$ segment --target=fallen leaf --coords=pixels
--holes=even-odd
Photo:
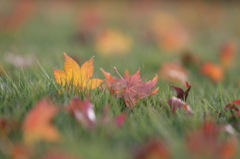
[[[55,142],[59,140],[60,136],[60,135],[58,131],[51,123],[51,121],[58,111],[57,107],[51,103],[51,102],[44,98],[45,99],[42,99],[37,103],[34,106],[26,116],[24,120],[22,129],[23,131],[23,136],[25,143],[30,144],[34,143],[38,141],[43,140],[51,142]]]
[[[228,104],[223,108],[228,109],[232,109],[236,111],[237,112],[233,115],[236,116],[240,116],[240,108],[239,110],[240,103],[240,99],[235,100],[231,101],[230,100],[229,104]]]
[[[105,76],[106,77],[106,81],[111,93],[116,94],[118,98],[119,97],[123,97],[126,105],[128,107],[134,107],[136,104],[138,100],[157,93],[159,88],[153,89],[157,82],[158,78],[157,74],[152,80],[146,81],[142,81],[141,77],[140,76],[140,69],[134,74],[131,76],[127,76],[123,78],[117,71],[116,68],[114,68],[115,70],[121,78],[122,79],[116,79],[109,74],[111,73],[105,72],[102,68],[101,70]]]
[[[143,146],[137,150],[134,154],[134,159],[171,159],[172,157],[168,148],[165,143],[155,140],[150,140]]]
[[[185,50],[181,56],[181,60],[184,65],[187,66],[198,66],[200,65],[201,59],[200,57],[195,54],[197,53],[192,52],[189,50]]]
[[[185,81],[188,81],[188,73],[187,69],[182,66],[182,64],[177,61],[175,62],[166,62],[161,65],[159,73],[163,79],[168,80],[166,81],[177,82],[185,83]]]
[[[210,62],[207,62],[203,64],[200,69],[201,73],[210,77],[211,80],[215,82],[222,81],[224,78],[224,71],[222,67],[222,66],[214,64]]]
[[[117,127],[121,127],[125,121],[125,120],[127,116],[125,113],[121,113],[121,114],[115,117],[114,120]]]
[[[221,64],[222,64],[224,68],[227,68],[232,64],[236,54],[236,45],[232,42],[226,42],[222,47],[220,55]]]
[[[96,118],[94,110],[94,106],[90,101],[90,100],[83,101],[79,98],[78,97],[74,97],[66,107],[85,128],[93,130],[96,126]]]
[[[9,133],[19,128],[19,123],[13,120],[9,119],[0,118],[0,138],[2,137],[6,137]]]
[[[95,47],[98,53],[105,56],[116,55],[121,55],[125,54],[129,52],[132,46],[132,39],[128,36],[117,30],[112,29],[108,29],[104,31],[97,37]]]
[[[0,31],[11,31],[15,30],[26,21],[33,15],[34,11],[36,8],[36,1],[32,0],[19,0],[17,1],[16,1],[15,5],[11,11],[11,12],[7,17],[5,16],[0,15]]]
[[[168,103],[172,110],[172,113],[175,114],[176,110],[176,109],[180,108],[184,108],[184,110],[188,113],[186,114],[192,115],[193,113],[192,109],[191,108],[187,103],[176,97],[172,97],[168,99]]]
[[[92,77],[94,69],[93,63],[94,61],[93,57],[89,60],[84,63],[81,67],[70,57],[65,53],[64,54],[65,61],[64,66],[65,72],[60,70],[54,70],[54,76],[56,80],[56,82],[63,86],[64,86],[67,84],[71,85],[72,84],[75,86],[80,87],[81,90],[85,88],[88,89],[93,89],[99,86],[103,81],[104,80],[98,79],[89,79]]]
[[[177,52],[182,49],[186,47],[188,43],[189,39],[189,34],[184,26],[182,22],[181,22],[176,18],[172,15],[166,12],[160,12],[154,16],[151,25],[152,31],[156,38],[156,40],[160,48],[164,50],[166,52]]]
[[[72,113],[77,120],[78,121],[83,125],[86,129],[93,130],[98,126],[106,125],[111,123],[115,125],[117,127],[121,127],[123,123],[124,123],[126,118],[126,114],[124,113],[122,113],[113,118],[109,116],[109,108],[107,105],[103,110],[103,112],[100,118],[101,119],[97,119],[94,111],[94,105],[89,101],[91,100],[86,100],[84,101],[77,97],[76,97],[72,99],[68,105],[66,105],[67,110]]]
[[[187,90],[185,91],[184,92],[182,88],[171,85],[172,89],[173,87],[174,89],[177,93],[177,98],[182,99],[180,100],[186,101],[188,96],[188,94],[191,88],[191,86],[188,82],[184,82],[186,83]]]
[[[222,140],[224,139],[220,137],[221,132],[225,131],[224,126],[220,125],[220,126],[215,124],[211,121],[205,121],[202,127],[190,133],[189,134],[187,138],[187,148],[191,159],[192,158],[196,159],[209,158],[229,159],[233,159],[237,152],[237,140],[235,136],[230,136],[229,138]]]

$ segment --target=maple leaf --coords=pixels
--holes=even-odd
[[[217,125],[211,121],[205,121],[200,129],[194,131],[188,134],[187,138],[187,142],[186,142],[189,153],[191,157],[189,158],[199,159],[206,158],[210,158],[229,159],[234,158],[237,152],[237,140],[235,135],[231,136],[228,138],[224,140],[221,138],[220,133],[226,131],[224,132],[228,132],[227,129],[228,125]]]
[[[101,70],[105,76],[106,78],[107,85],[109,88],[111,93],[115,94],[119,97],[123,97],[126,105],[128,107],[133,107],[136,105],[137,101],[138,100],[146,97],[150,95],[153,95],[157,93],[159,88],[153,89],[157,82],[158,78],[157,74],[152,80],[146,81],[142,81],[141,77],[140,76],[140,69],[134,74],[131,76],[126,75],[124,78],[118,73],[116,68],[114,68],[117,73],[121,78],[122,79],[115,79],[110,73],[106,72],[102,69]]]
[[[58,111],[57,107],[50,102],[46,99],[44,99],[46,98],[42,99],[37,103],[35,105],[26,116],[23,125],[22,130],[23,128],[23,133],[24,141],[27,143],[31,144],[35,142],[40,140],[44,140],[52,142],[59,140],[60,135],[56,128],[50,123],[52,119]]]
[[[60,70],[54,70],[54,76],[56,80],[56,82],[64,86],[67,84],[72,84],[75,86],[80,86],[80,89],[86,88],[87,89],[93,89],[99,86],[103,81],[104,80],[98,79],[89,79],[92,77],[94,69],[93,62],[94,62],[94,58],[93,57],[89,60],[84,63],[81,67],[78,65],[76,61],[75,61],[65,53],[64,54],[65,61],[64,66],[65,72]]]
[[[187,103],[176,97],[172,97],[168,99],[168,103],[172,110],[172,113],[175,114],[177,108],[184,108],[186,112],[190,115],[194,114],[193,113],[192,109],[191,108]]]
[[[180,100],[186,101],[188,96],[188,94],[191,88],[191,86],[188,82],[184,82],[186,83],[187,90],[185,91],[184,92],[182,88],[171,85],[172,89],[173,87],[174,89],[177,93],[177,98],[182,99]]]

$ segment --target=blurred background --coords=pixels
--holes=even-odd
[[[77,62],[82,63],[93,55],[96,57],[94,66],[110,69],[115,66],[122,71],[127,68],[134,71],[141,67],[145,73],[149,71],[149,76],[153,76],[159,69],[163,62],[169,60],[181,60],[196,64],[209,60],[218,63],[222,48],[226,46],[233,52],[238,47],[240,32],[239,9],[240,5],[238,1],[220,1],[216,0],[208,1],[193,0],[164,1],[145,0],[117,1],[98,1],[86,2],[74,0],[50,0],[46,1],[34,0],[9,0],[5,1],[0,1],[0,46],[1,64],[5,68],[14,70],[15,67],[19,67],[31,69],[37,65],[34,55],[39,62],[47,71],[52,72],[52,69],[62,67],[63,58],[62,53],[65,52],[70,56],[74,58]],[[96,71],[98,76],[99,70]]]

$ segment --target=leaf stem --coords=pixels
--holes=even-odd
[[[120,75],[116,68],[117,67],[113,67],[113,68],[115,71],[123,81],[126,85],[128,87],[129,87],[126,80]]]

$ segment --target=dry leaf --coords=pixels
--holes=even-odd
[[[33,15],[33,11],[35,10],[36,6],[36,1],[34,0],[18,0],[11,12],[8,17],[2,16],[0,14],[0,31],[10,31],[15,30],[22,24],[27,20],[29,19],[29,17]]]
[[[77,97],[74,97],[66,107],[68,111],[70,111],[79,122],[87,129],[94,130],[97,126],[106,125],[110,123],[113,123],[115,126],[120,127],[121,127],[124,122],[126,118],[126,114],[124,113],[120,114],[113,118],[112,119],[109,115],[109,108],[108,106],[103,109],[103,112],[101,117],[100,120],[97,119],[94,111],[94,105],[89,101],[91,100],[86,100],[84,101]]]
[[[207,62],[203,64],[200,69],[201,73],[210,77],[211,80],[215,82],[222,81],[224,78],[224,71],[222,67],[222,66],[214,64],[210,62]]]
[[[81,67],[78,65],[76,61],[75,61],[65,53],[64,54],[65,61],[64,66],[65,72],[60,70],[54,70],[54,76],[56,80],[56,82],[64,86],[67,84],[71,85],[72,84],[75,86],[80,87],[80,89],[85,89],[83,88],[89,89],[93,89],[99,86],[103,81],[104,80],[98,79],[89,79],[92,77],[94,69],[93,63],[94,61],[93,57],[89,60],[84,63]]]
[[[187,90],[186,91],[182,91],[184,90],[182,89],[179,87],[178,87],[171,85],[171,88],[172,86],[177,93],[177,98],[182,99],[180,100],[186,101],[188,96],[188,94],[191,88],[191,86],[188,82],[184,82],[186,83]]]
[[[188,81],[188,73],[187,69],[182,66],[182,64],[176,61],[177,62],[166,62],[162,64],[159,72],[162,78],[169,81],[174,82],[178,82],[185,83],[185,81]]]
[[[225,68],[230,66],[232,64],[236,54],[236,47],[234,43],[232,42],[228,42],[224,44],[221,51],[220,57],[221,63]]]
[[[111,29],[108,29],[101,33],[98,37],[97,36],[95,47],[98,53],[105,56],[114,55],[120,55],[125,54],[129,52],[132,46],[132,40],[129,36],[124,34],[119,31]]]
[[[156,140],[151,140],[147,142],[143,147],[136,151],[134,155],[134,159],[170,159],[172,158],[170,153],[168,147],[167,148],[165,143],[164,145],[163,143]]]
[[[186,112],[190,115],[194,114],[193,113],[192,109],[191,108],[187,103],[176,97],[172,97],[168,99],[168,103],[172,110],[172,113],[175,114],[176,110],[176,109],[180,108],[184,108]]]
[[[114,77],[112,77],[110,73],[106,72],[102,69],[101,70],[105,76],[106,77],[106,81],[111,93],[115,94],[119,97],[123,97],[125,101],[126,106],[129,107],[134,107],[136,104],[138,100],[157,93],[159,88],[153,89],[157,82],[158,78],[157,74],[152,80],[146,81],[142,81],[141,77],[140,76],[140,69],[134,74],[131,76],[127,76],[123,78],[117,71],[116,68],[114,68],[121,78],[122,79],[114,79]]]
[[[233,115],[236,116],[240,116],[240,110],[238,106],[240,106],[240,99],[235,100],[231,101],[230,100],[229,104],[228,104],[223,108],[228,109],[232,109],[236,111],[237,112]]]
[[[90,129],[94,129],[96,126],[96,118],[94,110],[94,106],[90,101],[90,100],[83,101],[77,97],[74,97],[70,102],[68,106],[67,104],[67,108],[75,117],[85,128]]]
[[[23,128],[23,137],[25,142],[31,144],[41,140],[50,141],[50,142],[54,142],[58,141],[60,136],[58,131],[51,123],[51,121],[56,114],[58,110],[57,107],[50,102],[46,99],[42,99],[37,103],[35,105],[26,116],[24,120],[22,130]]]
[[[159,45],[161,49],[164,49],[164,51],[171,52],[178,51],[186,47],[187,44],[189,40],[189,36],[187,31],[181,22],[174,17],[168,13],[162,12],[160,12],[153,18],[152,27],[153,32]]]
[[[223,132],[224,128],[225,127],[216,125],[211,121],[205,121],[202,127],[199,129],[190,133],[188,136],[187,141],[187,147],[191,158],[196,159],[209,158],[230,159],[234,158],[237,152],[237,140],[235,136],[230,137],[227,139],[223,140],[219,137],[222,130]]]

